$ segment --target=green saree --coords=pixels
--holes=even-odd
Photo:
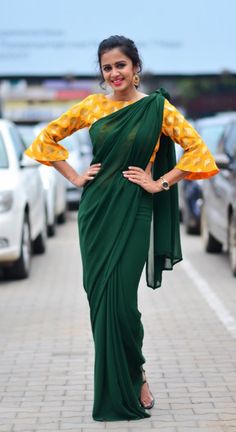
[[[159,90],[146,97],[95,122],[90,129],[94,155],[92,163],[101,162],[102,166],[94,180],[85,186],[80,203],[78,217],[80,244],[83,267],[83,283],[89,301],[91,325],[95,347],[93,419],[101,421],[134,420],[151,416],[140,404],[139,399],[142,382],[142,365],[145,361],[142,351],[143,335],[143,327],[141,321],[141,314],[137,308],[137,289],[143,266],[147,261],[146,270],[147,285],[154,289],[161,285],[162,269],[171,269],[175,263],[182,259],[179,236],[177,188],[173,187],[170,191],[153,195],[149,194],[137,185],[128,181],[121,173],[131,165],[146,168],[161,131],[164,103],[163,90]],[[175,156],[172,142],[168,138],[163,136],[153,169],[153,177],[157,178],[175,165]]]

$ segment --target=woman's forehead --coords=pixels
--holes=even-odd
[[[125,61],[129,60],[130,62],[130,59],[124,54],[122,52],[119,48],[114,48],[102,54],[101,59],[101,63],[104,64],[110,64],[115,63],[121,61]]]

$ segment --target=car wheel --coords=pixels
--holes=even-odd
[[[220,253],[222,250],[222,243],[221,243],[209,232],[208,227],[205,211],[204,205],[203,204],[201,211],[201,234],[203,241],[204,249],[206,252],[213,253]]]
[[[56,232],[56,218],[54,213],[54,217],[53,220],[51,224],[47,224],[47,235],[50,237],[54,236]]]
[[[194,226],[193,227],[190,223],[189,224],[187,220],[183,220],[183,221],[185,228],[185,232],[188,234],[200,234],[200,229],[197,225],[197,224]]]
[[[47,219],[45,214],[44,224],[41,232],[34,241],[33,244],[33,252],[37,254],[41,254],[45,252],[46,251],[47,233],[47,223],[46,221]]]
[[[66,222],[66,207],[65,210],[63,212],[58,215],[57,220],[59,224],[62,224]]]
[[[236,278],[236,228],[232,214],[229,220],[228,235],[228,247],[229,255],[230,267],[233,274],[233,276],[235,276]]]
[[[183,210],[183,222],[186,234],[200,234],[200,225],[196,218],[193,218],[193,215],[192,217],[189,209],[185,207]],[[186,206],[188,205],[187,203]]]
[[[49,237],[51,237],[55,236],[56,230],[56,226],[55,221],[53,224],[49,225],[48,225],[47,229],[47,233]]]
[[[78,211],[79,205],[79,201],[75,202],[76,201],[72,201],[68,203],[68,209],[71,211]]]
[[[4,268],[4,273],[8,278],[23,279],[28,277],[30,273],[31,263],[32,250],[31,245],[31,236],[29,220],[27,213],[25,213],[23,223],[22,229],[21,244],[20,256],[17,261],[15,261],[11,267]]]

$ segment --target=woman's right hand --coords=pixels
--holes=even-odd
[[[71,181],[75,186],[80,187],[84,187],[87,182],[92,180],[96,177],[95,176],[99,171],[101,167],[101,163],[97,163],[97,164],[90,165],[88,169],[83,174],[79,174]]]

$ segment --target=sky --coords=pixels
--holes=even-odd
[[[42,0],[38,2],[30,0],[20,0],[14,3],[14,11],[10,0],[1,3],[0,52],[0,75],[49,75],[76,74],[95,75],[98,71],[96,55],[98,45],[101,40],[115,34],[124,35],[134,40],[140,52],[144,64],[143,71],[156,74],[187,74],[220,73],[224,71],[236,72],[236,28],[235,24],[236,8],[236,0],[200,0],[196,1],[186,0],[145,0],[144,2],[135,0],[89,0]]]

